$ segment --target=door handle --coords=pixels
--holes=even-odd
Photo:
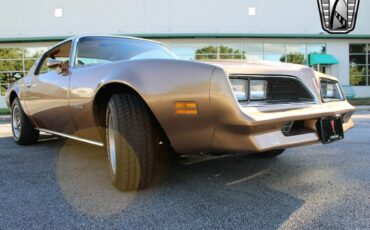
[[[27,88],[30,88],[32,85],[32,79],[26,79],[25,82]]]

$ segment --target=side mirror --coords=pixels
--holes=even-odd
[[[63,61],[55,59],[49,58],[47,60],[47,67],[51,69],[55,69],[59,67],[60,68],[62,67]]]

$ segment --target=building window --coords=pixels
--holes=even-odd
[[[172,43],[171,48],[181,59],[190,60],[231,59],[238,59],[250,61],[267,61],[286,62],[290,63],[308,65],[308,56],[312,53],[326,53],[326,45],[324,44],[287,43],[251,43],[235,42],[233,43]]]
[[[306,49],[306,45],[304,44],[287,44],[286,47],[286,54],[282,59],[281,61],[297,64],[308,64],[307,59]]]
[[[264,60],[267,61],[286,62],[285,59],[286,50],[285,48],[285,44],[273,43],[265,43],[264,46]]]
[[[263,59],[263,44],[261,43],[244,43],[241,45],[241,49],[245,56],[245,59],[249,61],[262,61]]]
[[[350,44],[349,47],[350,53],[349,57],[350,67],[350,84],[354,86],[366,86],[370,85],[369,75],[370,63],[370,44]]]
[[[13,82],[22,77],[26,75],[26,74],[40,55],[48,49],[45,47],[38,47],[34,48],[0,48],[0,97],[5,95],[8,84]]]

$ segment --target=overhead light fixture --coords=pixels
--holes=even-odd
[[[54,13],[55,17],[63,17],[63,9],[61,8],[55,8],[55,9]]]
[[[254,7],[249,7],[248,10],[249,16],[255,16],[256,14],[256,8]]]

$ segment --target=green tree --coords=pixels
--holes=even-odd
[[[245,52],[241,52],[240,50],[236,49],[234,50],[233,48],[221,45],[222,46],[216,47],[218,46],[211,46],[205,47],[201,49],[197,49],[195,53],[196,55],[196,60],[218,59],[245,59]]]
[[[295,53],[290,53],[286,55],[283,55],[280,59],[281,62],[285,62],[297,64],[305,64],[305,58],[304,54],[298,53],[299,52]]]
[[[0,59],[2,59],[0,62],[0,77],[1,87],[0,91],[1,91],[3,95],[6,90],[8,83],[14,82],[15,81],[17,76],[15,72],[10,72],[13,71],[23,71],[23,63],[20,59],[22,58],[22,49],[18,48],[3,48],[1,49],[0,50]]]
[[[357,86],[355,85],[360,85],[360,84],[364,79],[363,74],[364,76],[364,72],[360,69],[355,66],[356,65],[351,65],[350,68],[350,85]]]
[[[8,84],[13,82],[23,76],[23,70],[29,70],[32,66],[35,60],[31,60],[38,58],[41,54],[41,52],[35,52],[31,55],[30,50],[26,49],[18,48],[0,48],[0,77],[1,87],[0,91],[2,95],[6,91]],[[22,61],[23,56],[26,56],[30,59],[24,61],[24,69],[23,66],[23,59]]]

